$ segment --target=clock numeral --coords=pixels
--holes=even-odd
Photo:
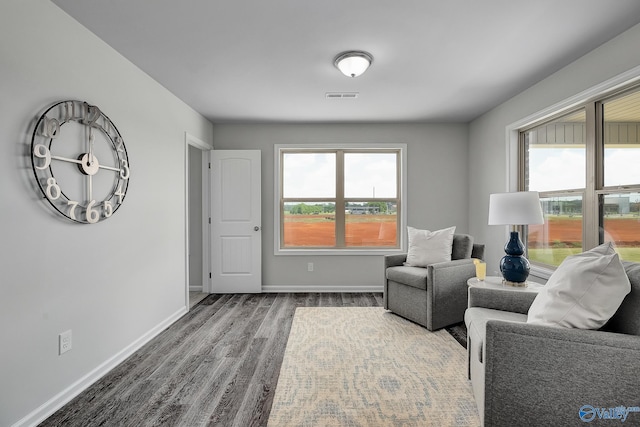
[[[83,123],[91,127],[100,127],[96,122],[100,118],[102,114],[100,110],[97,106],[90,105],[87,103],[85,103],[85,115]]]
[[[95,209],[93,209],[93,207],[96,202],[95,200],[91,200],[88,205],[86,209],[86,219],[88,223],[92,224],[98,222],[99,218],[100,218],[100,214],[99,210]]]
[[[69,217],[74,220],[76,220],[75,211],[76,207],[80,204],[76,201],[70,200],[66,203],[70,206],[69,213]]]
[[[115,139],[116,145],[116,150],[119,152],[124,152],[124,144],[123,139],[119,136],[118,135]]]
[[[119,197],[118,203],[121,204],[123,200],[124,195],[125,195],[122,191],[122,183],[120,183],[117,190],[114,194],[115,195]]]
[[[34,163],[34,166],[36,169],[43,170],[50,166],[51,160],[51,155],[49,150],[46,146],[41,144],[35,145],[33,155],[38,158],[44,159],[44,164],[41,166],[39,166]]]
[[[97,223],[100,219],[101,214],[100,210],[96,205],[96,200],[91,200],[88,204],[85,210],[85,215],[87,223],[92,224]],[[69,217],[74,220],[78,220],[76,213],[77,207],[80,206],[82,207],[79,202],[70,200],[66,203],[69,207]],[[113,212],[113,209],[110,201],[103,202],[104,210],[104,217],[107,218],[111,216]]]
[[[51,200],[55,200],[59,198],[61,193],[61,189],[57,183],[55,178],[51,177],[47,179],[47,184],[46,191],[47,197]]]
[[[120,177],[125,180],[129,178],[129,173],[130,173],[128,165],[128,161],[124,159],[121,159],[122,168],[120,170]]]
[[[103,205],[104,209],[104,214],[105,218],[108,218],[112,215],[113,211],[112,205],[110,201],[104,201]]]
[[[54,118],[49,118],[45,116],[43,122],[42,135],[46,137],[52,138],[56,138],[60,131],[60,124],[58,120]]]
[[[108,120],[106,116],[102,116],[102,121],[103,123],[102,128],[107,135],[109,135],[111,132],[111,123],[109,119]]]
[[[65,122],[71,120],[75,120],[76,118],[76,111],[75,104],[73,101],[69,101],[64,103],[65,118]]]

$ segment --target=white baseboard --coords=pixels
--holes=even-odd
[[[190,285],[189,287],[189,291],[192,292],[204,292],[203,290],[203,286],[201,285]]]
[[[354,286],[332,285],[328,286],[318,285],[262,285],[262,293],[330,293],[363,293],[367,292],[382,293],[384,289],[384,285]]]
[[[181,317],[188,312],[185,306],[183,307],[109,359],[84,376],[29,414],[11,426],[18,427],[35,426],[43,421],[90,386],[109,372],[119,364],[134,353]]]

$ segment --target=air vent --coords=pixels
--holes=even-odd
[[[354,99],[358,98],[359,94],[358,92],[328,92],[324,94],[327,99]]]

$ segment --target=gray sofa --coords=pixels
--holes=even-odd
[[[497,289],[469,288],[469,307],[465,314],[468,338],[469,375],[480,414],[485,426],[560,426],[585,425],[578,412],[583,408],[585,419],[594,416],[592,408],[640,407],[640,263],[622,262],[631,283],[631,290],[616,313],[604,327],[598,330],[569,329],[527,324],[527,312],[536,295],[532,292],[507,292]],[[630,412],[624,425],[640,425],[640,413]],[[597,417],[588,425],[611,425],[621,420],[601,420]]]
[[[472,258],[484,259],[484,245],[474,244],[473,237],[465,234],[454,234],[451,261],[433,264],[425,268],[404,266],[407,254],[400,254],[388,255],[384,257],[385,280],[384,291],[384,308],[425,327],[430,330],[434,330],[457,323],[462,322],[467,305],[467,280],[475,275],[475,267]]]

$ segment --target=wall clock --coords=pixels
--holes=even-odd
[[[61,215],[77,223],[93,224],[111,217],[123,203],[129,185],[130,169],[129,161],[123,138],[111,120],[97,107],[82,101],[68,100],[58,102],[47,109],[39,118],[34,127],[31,146],[31,160],[33,172],[38,185],[47,202]]]

